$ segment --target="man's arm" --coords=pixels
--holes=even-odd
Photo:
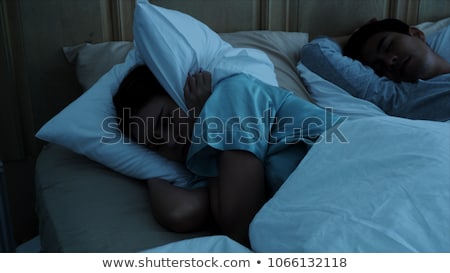
[[[334,41],[337,45],[338,44],[342,51],[344,47],[347,42],[351,36],[351,34],[349,35],[340,36],[334,37],[330,37],[330,39]]]
[[[325,79],[337,85],[355,96],[364,98],[366,90],[361,86],[361,82],[374,81],[376,74],[369,68],[364,67],[360,62],[351,59],[342,55],[342,47],[346,40],[347,36],[343,36],[335,38],[325,37],[318,38],[305,45],[302,49],[301,54],[302,55],[301,62],[310,70]],[[363,81],[355,81],[355,77],[364,77]]]
[[[341,50],[343,49],[345,45],[353,34],[354,33],[360,28],[358,28],[354,30],[354,31],[347,35],[332,37],[330,38],[334,41],[340,46]],[[377,21],[377,19],[375,18],[371,18],[366,24],[372,23]]]
[[[359,84],[356,86],[353,79],[355,75],[363,73],[365,78],[370,78],[379,79],[370,68],[367,68],[357,61],[344,57],[342,53],[345,46],[350,38],[359,28],[357,28],[350,33],[345,35],[321,38],[316,39],[303,47],[302,52],[302,63],[312,71],[325,79],[334,83],[340,87],[346,90],[356,97],[365,98],[361,92]],[[371,23],[378,20],[375,18],[371,18],[366,24]],[[343,70],[350,73],[348,74],[344,74]]]

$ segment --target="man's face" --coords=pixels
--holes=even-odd
[[[363,47],[362,52],[363,57],[361,61],[365,64],[373,68],[376,73],[380,76],[385,76],[394,81],[399,82],[403,81],[410,82],[415,82],[419,79],[428,79],[432,77],[433,65],[435,56],[433,52],[425,42],[423,36],[417,35],[410,35],[394,32],[381,32],[371,36]]]
[[[133,121],[133,125],[131,128],[131,135],[139,144],[143,144],[152,150],[169,159],[180,162],[185,162],[190,143],[190,135],[192,123],[186,113],[180,109],[176,103],[167,95],[158,95],[148,102],[137,114]]]

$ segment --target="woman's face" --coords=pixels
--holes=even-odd
[[[132,120],[130,129],[131,135],[139,144],[143,144],[152,150],[167,158],[168,159],[184,163],[186,159],[190,144],[190,135],[192,124],[187,114],[181,110],[175,102],[167,95],[157,95],[146,104],[137,114]]]

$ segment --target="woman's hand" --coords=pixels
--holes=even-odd
[[[184,94],[185,102],[187,107],[190,111],[194,110],[194,118],[199,114],[205,103],[211,94],[211,88],[212,90],[211,81],[211,73],[205,71],[201,71],[193,75],[188,75],[184,89]]]

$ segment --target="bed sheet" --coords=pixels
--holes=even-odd
[[[171,232],[159,225],[152,216],[148,193],[144,182],[124,176],[67,149],[54,144],[49,144],[41,152],[37,162],[36,173],[36,202],[42,252],[137,252],[145,249],[161,246],[176,241],[214,234],[208,231],[184,234]]]

